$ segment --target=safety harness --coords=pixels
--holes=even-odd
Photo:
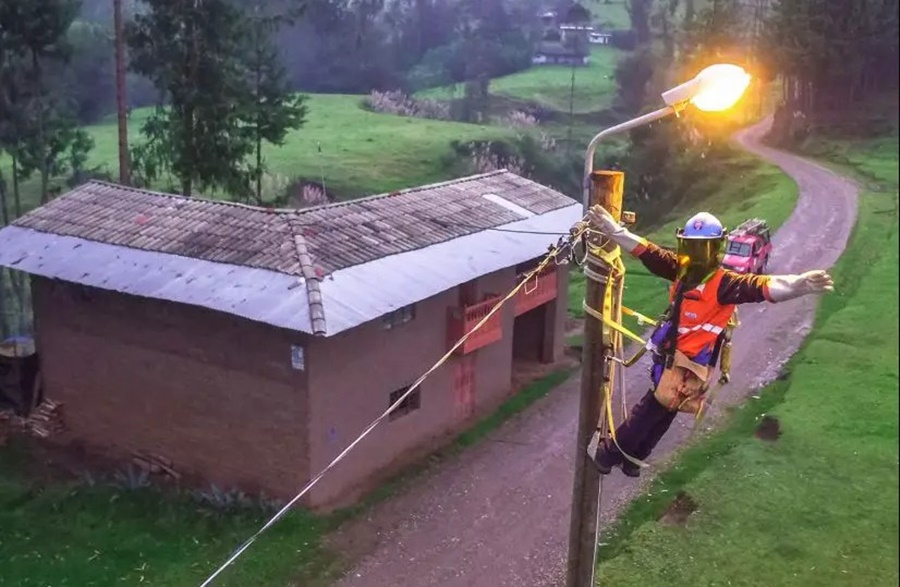
[[[624,378],[622,372],[614,373],[616,363],[625,368],[631,367],[640,360],[647,350],[663,355],[664,367],[671,367],[675,357],[681,303],[684,297],[684,286],[679,283],[672,301],[659,319],[655,320],[622,304],[622,296],[626,269],[621,257],[621,248],[617,247],[611,252],[597,246],[589,246],[586,237],[582,236],[585,254],[580,261],[572,252],[575,265],[581,266],[587,278],[597,281],[607,280],[606,276],[596,273],[587,261],[590,255],[596,257],[610,268],[605,294],[601,308],[593,308],[583,299],[582,306],[585,313],[601,322],[604,344],[614,350],[608,366],[609,377],[605,378],[601,391],[604,403],[609,437],[626,460],[639,467],[649,467],[646,463],[628,454],[618,445],[612,405],[613,380],[618,380],[622,399],[623,418],[628,416],[625,403]],[[722,385],[727,384],[730,378],[732,338],[733,330],[740,325],[736,309],[722,333],[717,338],[709,368],[719,367],[720,376],[716,385],[704,395],[696,414],[695,431],[698,427],[708,405],[712,403]],[[669,330],[660,349],[654,348],[652,342],[645,340],[622,324],[622,315],[628,315],[636,319],[639,325],[648,324],[657,329],[669,321]],[[629,360],[623,357],[623,336],[641,345],[638,351]],[[602,430],[598,423],[598,433]]]

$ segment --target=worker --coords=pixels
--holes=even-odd
[[[740,274],[721,268],[727,231],[714,215],[702,212],[691,217],[682,229],[676,231],[677,251],[665,250],[621,226],[608,211],[598,205],[589,209],[588,220],[592,228],[641,261],[650,272],[673,283],[669,295],[670,304],[647,345],[652,354],[651,388],[616,431],[615,439],[595,437],[588,450],[599,472],[605,475],[619,465],[625,475],[639,477],[640,467],[669,428],[679,412],[697,413],[701,408],[722,336],[737,304],[768,302],[774,303],[833,290],[833,280],[826,271],[817,270],[795,275],[764,275]]]

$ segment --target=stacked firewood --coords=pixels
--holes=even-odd
[[[0,419],[5,420],[11,430],[15,430],[43,438],[47,438],[65,431],[62,413],[62,404],[46,399],[28,416],[24,418],[8,412],[0,412]]]
[[[150,474],[165,475],[176,481],[180,479],[181,475],[174,470],[172,461],[162,456],[135,452],[133,454],[132,463],[140,469],[145,471]]]
[[[46,398],[25,420],[26,424],[26,429],[35,435],[44,438],[61,433],[65,430],[62,414],[62,404],[53,401]]]

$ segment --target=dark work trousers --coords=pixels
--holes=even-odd
[[[631,457],[640,460],[646,459],[671,426],[678,412],[669,410],[656,400],[653,389],[650,389],[633,408],[627,419],[616,429],[616,439],[619,447],[609,438],[598,451],[597,460],[605,466],[613,466],[626,461],[627,465],[632,465],[622,455],[619,448]]]

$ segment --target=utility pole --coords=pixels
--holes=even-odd
[[[583,356],[576,457],[568,559],[567,587],[593,587],[593,579],[598,530],[599,497],[602,479],[587,456],[587,445],[599,426],[603,435],[608,425],[602,415],[603,400],[602,393],[612,379],[611,359],[613,348],[611,334],[604,334],[604,326],[598,319],[587,316],[584,325]],[[599,204],[609,211],[618,222],[621,218],[624,182],[624,173],[620,171],[595,171],[590,174],[590,190],[587,207]],[[591,307],[601,311],[611,270],[610,266],[590,252],[597,243],[589,242],[584,268],[586,281],[585,301]],[[616,244],[606,243],[606,251],[614,251]]]
[[[127,130],[127,108],[126,87],[125,54],[122,12],[122,0],[113,0],[115,51],[116,91],[118,125],[119,182],[124,185],[130,185],[130,160]]]

